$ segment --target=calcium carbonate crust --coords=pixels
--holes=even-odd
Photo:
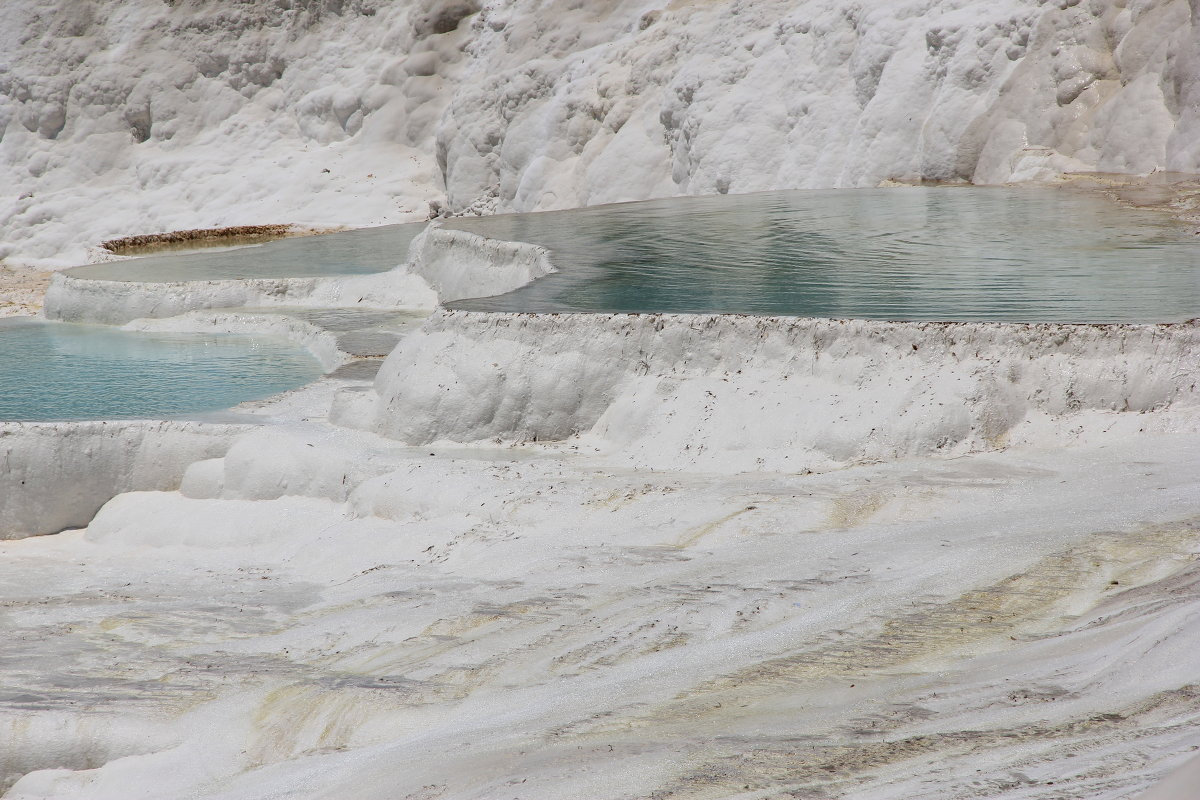
[[[824,469],[856,462],[993,449],[1016,444],[1048,446],[1099,433],[1197,429],[1200,325],[1107,325],[899,322],[752,317],[723,315],[515,314],[440,310],[393,351],[376,378],[378,399],[370,429],[405,442],[560,441],[577,437],[645,467],[701,466],[718,469]]]
[[[1197,325],[1087,326],[914,323],[670,315],[512,315],[441,311],[389,357],[373,392],[344,393],[333,415],[406,442],[551,441],[551,449],[603,450],[596,462],[460,459],[389,447],[355,432],[153,422],[0,424],[0,539],[82,526],[105,504],[85,533],[18,543],[11,614],[20,624],[13,676],[33,693],[11,697],[2,785],[15,797],[125,797],[137,787],[177,795],[266,796],[304,784],[333,794],[487,796],[514,788],[504,763],[547,796],[597,793],[594,775],[628,782],[621,794],[737,792],[812,770],[814,786],[862,784],[877,794],[1059,791],[1134,791],[1183,758],[1196,713],[1187,657],[1194,614],[1194,484],[1187,438],[1137,439],[1135,432],[1196,432]],[[380,223],[423,216],[427,199],[454,211],[531,210],[673,194],[873,184],[883,180],[1025,180],[1077,169],[1194,171],[1199,161],[1196,12],[1184,0],[663,2],[318,0],[240,3],[13,0],[0,33],[1,258],[63,265],[111,235],[248,222]],[[118,322],[193,313],[133,327],[245,324],[233,315],[193,312],[224,304],[413,304],[530,280],[553,267],[534,249],[502,245],[455,273],[480,243],[451,235],[429,259],[375,279],[124,285],[62,277],[46,307],[54,318]],[[813,477],[803,473],[863,461],[1071,442],[1081,450],[872,467]],[[746,480],[622,470],[626,466],[780,470]],[[1190,797],[1195,761],[1153,797]],[[937,693],[908,682],[932,669]],[[1066,748],[1080,768],[1063,776]]]
[[[83,422],[0,422],[0,525],[0,540],[54,533],[73,527],[84,527],[107,501],[122,493],[134,491],[170,491],[178,489],[185,471],[194,461],[222,456],[235,438],[252,426],[154,421],[91,421]]]
[[[947,180],[992,183],[1045,178],[1084,169],[1141,175],[1156,170],[1200,172],[1200,26],[1188,0],[900,0],[883,4],[851,0],[624,0],[602,4],[560,0],[314,0],[305,3],[11,0],[0,36],[0,184],[0,259],[57,266],[84,261],[88,245],[123,235],[246,224],[364,225],[420,219],[432,211],[538,210],[683,194],[876,185],[885,181]]]
[[[146,283],[88,279],[59,272],[52,279],[44,300],[43,312],[48,319],[72,322],[123,325],[134,320],[168,318],[203,309],[273,306],[305,306],[332,307],[357,305],[364,307],[432,308],[437,298],[422,280],[399,271],[390,271],[376,275],[343,277],[293,278]]]
[[[442,228],[436,221],[412,241],[409,250],[409,261],[405,268],[408,272],[421,278],[435,291],[439,302],[443,302],[504,294],[557,271],[546,248],[522,242],[497,240],[464,231]]]

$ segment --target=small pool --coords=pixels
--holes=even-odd
[[[911,320],[977,320],[1047,322],[1165,322],[1200,317],[1200,238],[1165,214],[1123,207],[1095,195],[1048,188],[915,187],[866,190],[784,192],[660,200],[563,211],[449,220],[446,225],[495,238],[531,242],[549,247],[561,271],[503,296],[452,302],[455,308],[492,311],[732,313]]]
[[[112,328],[25,320],[0,320],[0,420],[63,420],[161,417],[218,410],[302,386],[322,376],[320,365],[304,350],[277,340],[221,335],[135,333]]]
[[[405,262],[409,242],[427,226],[424,222],[368,228],[329,234],[285,238],[257,245],[169,255],[161,255],[76,267],[69,273],[79,277],[99,280],[157,282],[307,277],[366,274],[386,271]]]

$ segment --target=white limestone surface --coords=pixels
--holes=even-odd
[[[774,798],[783,794],[875,798],[1129,798],[1191,758],[1200,711],[1192,659],[1200,616],[1197,435],[1111,436],[1093,445],[899,461],[818,474],[713,475],[628,469],[596,456],[557,454],[542,448],[403,448],[371,435],[295,423],[244,434],[224,455],[189,468],[182,492],[134,492],[111,499],[84,531],[0,543],[6,568],[0,691],[5,798],[462,798]]]
[[[103,424],[26,426],[6,453],[5,516],[87,530],[0,543],[7,574],[0,630],[9,644],[0,665],[0,784],[7,798],[492,798],[773,798],[784,794],[893,798],[1128,798],[1181,766],[1192,753],[1200,706],[1191,666],[1200,615],[1200,484],[1197,325],[1043,325],[911,323],[673,315],[526,315],[439,311],[400,343],[372,388],[334,406],[333,418],[392,437],[325,424],[317,386],[271,406],[258,429],[230,428],[207,447],[137,436]],[[134,327],[261,324],[231,312],[195,312]],[[173,437],[205,434],[214,427],[166,425]],[[320,336],[282,319],[291,336]]]
[[[87,524],[98,509],[115,495],[137,490],[177,490],[186,470],[193,461],[223,455],[236,435],[246,430],[244,425],[151,421],[89,421],[85,422],[0,422],[0,540],[52,533]]]
[[[1130,798],[1168,775],[1191,781],[1200,711],[1194,666],[1200,617],[1196,326],[980,326],[662,317],[531,317],[440,312],[392,355],[374,390],[340,395],[334,418],[387,436],[306,422],[307,408],[253,432],[150,423],[0,426],[0,522],[7,537],[87,524],[86,530],[0,542],[4,589],[0,620],[0,790],[16,800],[39,798],[671,798]],[[1065,170],[1200,171],[1197,11],[1185,0],[729,0],[462,0],[266,2],[8,0],[0,45],[0,259],[60,268],[110,236],[245,223],[374,224],[423,218],[431,211],[535,210],[670,195],[939,179],[990,182],[1050,178]],[[219,306],[310,305],[434,306],[430,282],[401,270],[381,278],[142,286],[55,280],[46,312],[56,318],[123,323]],[[548,265],[515,244],[478,265],[518,264],[503,280],[526,281]],[[450,273],[468,240],[452,236],[436,275],[457,295],[467,275]]]
[[[557,271],[546,248],[524,242],[498,240],[463,231],[443,228],[435,221],[410,244],[407,271],[425,280],[436,293],[439,302],[498,295],[517,289],[539,278]]]
[[[1013,444],[1048,446],[1103,432],[1194,431],[1200,418],[1200,325],[1083,325],[897,322],[699,315],[568,314],[548,315],[439,311],[398,346],[379,371],[371,429],[407,443],[572,440],[642,466],[718,469],[825,469],[850,463],[1001,448]]]
[[[452,79],[463,36],[432,33],[443,26],[429,21],[432,3],[317,2],[300,4],[179,2],[18,0],[5,4],[5,23],[0,30],[0,51],[5,54],[0,76],[0,184],[7,186],[0,212],[0,257],[57,265],[84,263],[87,246],[117,236],[184,229],[281,222],[364,225],[424,219],[441,183],[429,137],[442,105],[436,84]],[[438,57],[440,77],[425,80],[426,92],[417,93],[403,62],[420,49]]]
[[[419,310],[433,308],[437,301],[436,295],[422,279],[400,268],[381,273],[353,276],[169,282],[153,283],[90,279],[59,272],[52,278],[44,300],[43,313],[49,319],[62,321],[122,325],[138,319],[175,317],[194,310],[270,306],[394,308]]]
[[[564,0],[315,0],[306,3],[127,0],[7,0],[0,46],[0,259],[55,267],[85,261],[88,247],[113,236],[241,224],[377,224],[425,218],[430,210],[535,210],[662,196],[784,188],[872,186],[888,180],[970,180],[989,183],[1052,177],[1065,170],[1200,172],[1200,36],[1189,0],[899,0],[882,4],[855,0],[621,0],[601,4]]]

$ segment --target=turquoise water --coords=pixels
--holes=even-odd
[[[69,273],[78,277],[102,280],[152,282],[305,277],[365,274],[386,271],[405,262],[409,242],[426,227],[425,222],[367,228],[330,234],[287,238],[252,246],[168,255],[159,255],[74,268]]]
[[[1164,214],[1122,207],[1093,195],[1043,188],[915,187],[868,190],[785,192],[661,200],[555,212],[449,220],[446,225],[496,238],[531,242],[549,247],[561,272],[502,296],[453,302],[455,308],[495,311],[691,312],[919,320],[979,320],[1089,322],[1179,321],[1200,315],[1200,238]]]
[[[1092,194],[1041,188],[913,187],[884,189],[786,192],[670,199],[554,212],[447,220],[446,225],[501,239],[528,241],[549,247],[561,272],[503,296],[454,302],[453,307],[497,311],[695,312],[927,320],[981,320],[1091,322],[1179,321],[1200,315],[1200,239],[1164,214],[1122,207]],[[253,247],[154,257],[76,268],[72,274],[107,280],[167,281],[361,274],[385,270],[403,262],[410,240],[425,227],[420,223],[280,240]]]
[[[152,418],[222,409],[304,385],[322,375],[319,364],[305,351],[283,342],[237,336],[133,333],[105,327],[21,320],[0,322],[0,420],[36,420],[114,418]]]

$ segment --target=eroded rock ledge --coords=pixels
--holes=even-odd
[[[586,434],[645,466],[703,465],[738,468],[821,469],[858,461],[1000,448],[1008,444],[1053,445],[1101,431],[1197,429],[1200,324],[1125,325],[898,322],[714,315],[520,314],[440,311],[396,348],[383,367],[375,384],[380,398],[369,419],[374,431],[415,445],[442,440],[465,442],[484,440],[546,441]],[[361,405],[341,419],[363,418]]]

